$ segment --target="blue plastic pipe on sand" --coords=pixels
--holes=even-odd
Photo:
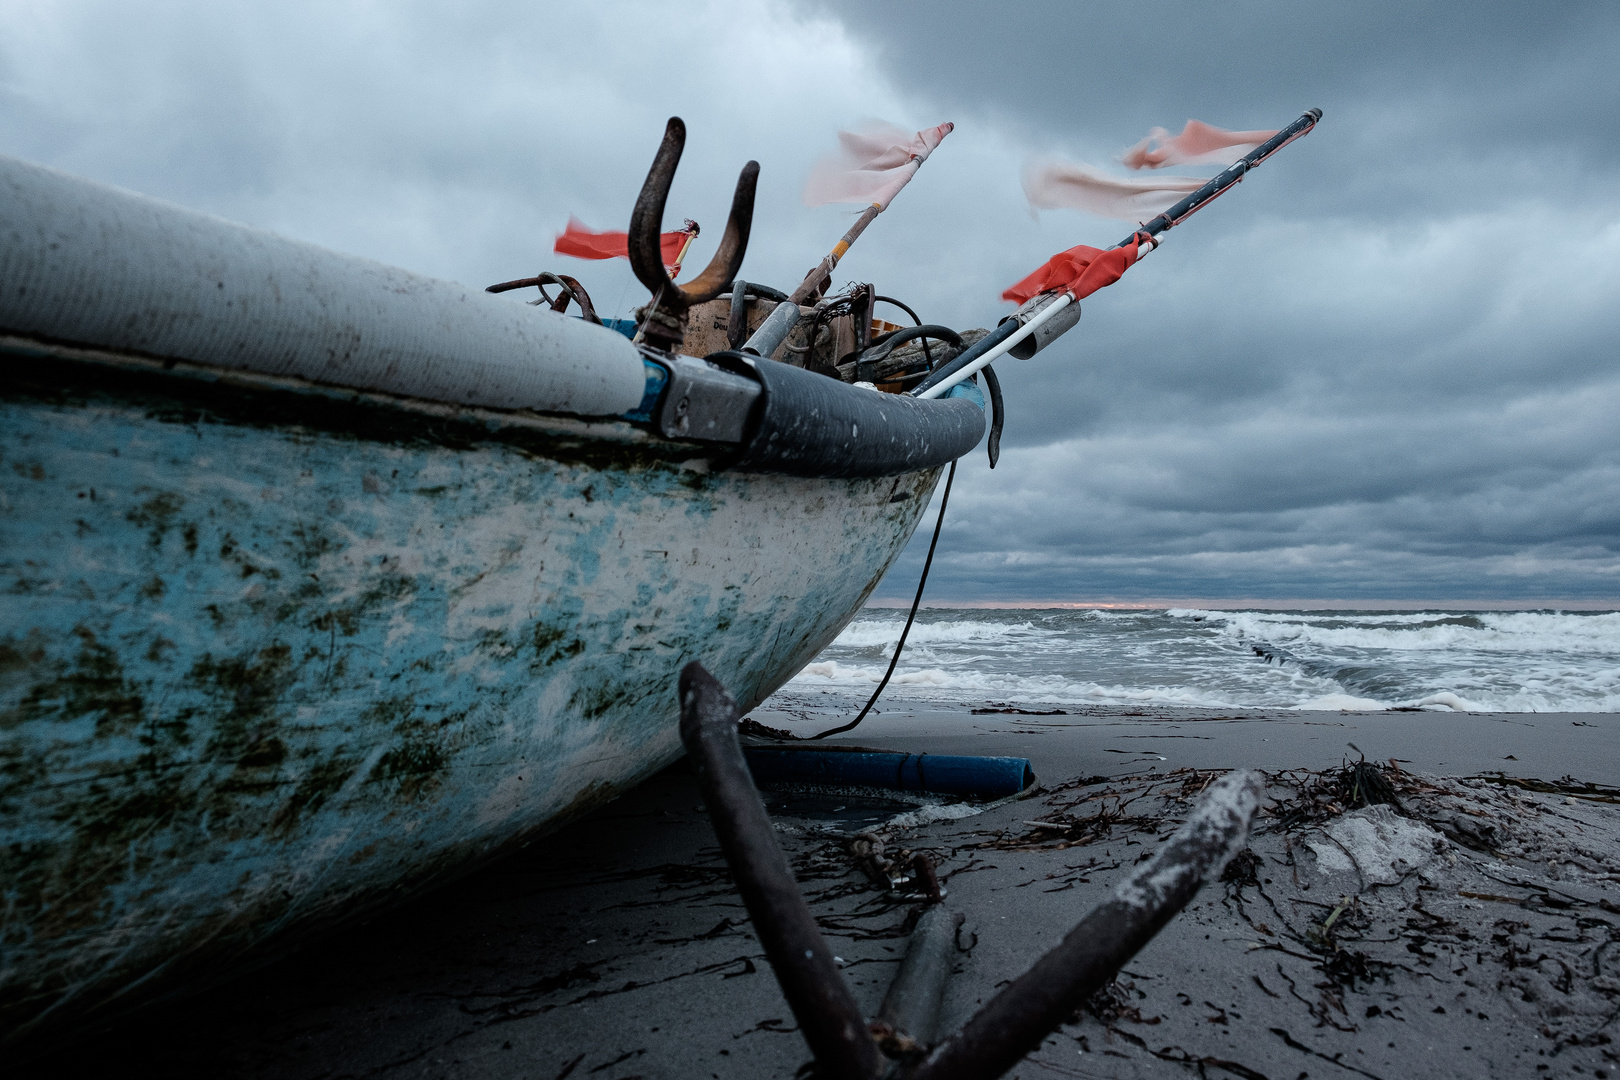
[[[767,747],[746,747],[745,756],[757,788],[796,784],[878,788],[980,799],[995,799],[1017,794],[1036,781],[1028,760],[1020,758],[919,754],[873,751],[804,750]]]

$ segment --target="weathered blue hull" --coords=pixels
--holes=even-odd
[[[880,479],[809,479],[722,471],[712,449],[659,440],[629,425],[440,406],[240,373],[181,369],[10,339],[0,342],[0,1029],[21,1038],[194,985],[520,845],[624,789],[678,757],[676,673],[698,658],[749,708],[789,678],[845,626],[910,537],[939,475],[937,467]]]

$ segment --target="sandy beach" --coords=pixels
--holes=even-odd
[[[1215,770],[1246,766],[1267,772],[1269,800],[1242,857],[1128,965],[1117,981],[1012,1073],[1024,1077],[1248,1077],[1613,1076],[1620,984],[1610,943],[1620,939],[1620,716],[1601,714],[1288,713],[1076,708],[1056,716],[888,706],[843,741],[919,752],[1015,755],[1031,760],[1041,785],[1030,797],[957,819],[876,831],[879,860],[925,850],[937,860],[950,907],[966,915],[944,1023],[952,1028],[1050,946],[1167,834]],[[304,1078],[362,1076],[602,1078],[793,1076],[808,1056],[728,879],[684,762],[584,820],[434,894],[205,994],[49,1051],[18,1075]],[[902,954],[917,898],[875,887],[850,852],[848,822],[783,814],[778,825],[801,884],[863,1007],[874,1012]],[[1337,774],[1362,756],[1383,764],[1396,803],[1352,807]],[[759,722],[808,734],[837,717],[804,699],[753,714]]]

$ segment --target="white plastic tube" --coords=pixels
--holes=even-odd
[[[1040,326],[1075,301],[1073,295],[1066,292],[1055,301],[1039,312],[1018,330],[992,349],[946,379],[917,395],[921,400],[940,397],[956,385],[967,379],[1005,354],[1012,348],[1035,332]]]
[[[87,347],[255,372],[459,405],[597,416],[616,415],[636,408],[646,390],[643,360],[628,340],[611,330],[484,292],[277,236],[0,155],[0,332]]]

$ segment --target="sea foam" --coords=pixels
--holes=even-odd
[[[1457,711],[1612,711],[1620,709],[1620,613],[1502,612],[1297,612],[1198,610],[924,610],[918,616],[887,692],[890,697],[936,702],[1026,705],[1114,705],[1370,710],[1397,707]],[[864,695],[882,679],[904,623],[904,612],[867,610],[788,685],[791,690]]]

